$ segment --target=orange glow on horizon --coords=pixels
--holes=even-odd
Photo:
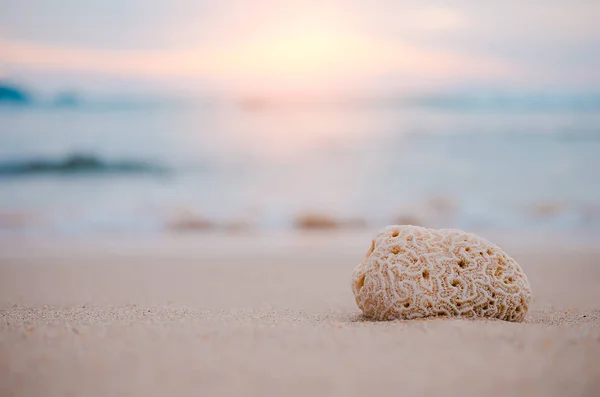
[[[406,78],[453,78],[463,76],[495,76],[511,73],[509,66],[496,61],[437,51],[379,37],[349,22],[357,19],[347,15],[351,11],[338,9],[325,15],[316,12],[297,15],[262,15],[250,20],[249,25],[231,28],[221,28],[211,40],[186,43],[174,50],[130,51],[99,50],[4,40],[0,38],[0,61],[10,64],[35,68],[137,76],[153,79],[200,80],[226,91],[304,91],[311,92],[333,88],[359,86],[381,76],[400,75]],[[427,12],[427,19],[434,25],[453,26],[459,24],[453,14]]]

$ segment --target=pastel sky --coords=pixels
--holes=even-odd
[[[237,91],[399,90],[451,84],[568,89],[600,88],[600,0],[506,0],[502,1],[470,0],[443,1],[359,0],[195,0],[0,0],[0,77],[41,81],[49,84],[94,86],[132,84],[166,85],[194,89]]]

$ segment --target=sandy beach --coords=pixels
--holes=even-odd
[[[0,244],[0,396],[67,396],[170,395],[235,396],[295,395],[360,396],[364,394],[494,396],[599,396],[600,388],[600,249],[591,244],[567,244],[555,237],[541,240],[494,239],[524,267],[535,295],[524,324],[485,320],[437,319],[372,323],[362,318],[350,290],[351,271],[367,251],[371,231],[344,233],[308,233],[274,239],[269,236],[196,234],[131,240],[115,238],[100,240],[3,238]]]

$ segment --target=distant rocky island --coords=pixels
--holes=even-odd
[[[71,92],[62,92],[55,96],[55,97],[52,103],[56,106],[64,107],[68,107],[77,106],[80,102],[79,98],[75,93]]]
[[[31,94],[24,89],[14,85],[6,83],[0,82],[0,103],[8,103],[12,104],[21,105],[31,104],[33,101]]]
[[[60,92],[46,100],[42,100],[38,97],[32,94],[26,89],[14,83],[4,82],[0,81],[0,105],[6,104],[10,105],[21,106],[36,105],[56,107],[73,107],[78,106],[81,102],[80,97],[75,92],[67,91]]]

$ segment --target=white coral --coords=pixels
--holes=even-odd
[[[510,321],[523,321],[532,295],[528,279],[518,264],[497,246],[473,234],[451,229],[437,230],[414,226],[388,226],[377,234],[365,259],[354,270],[352,286],[357,304],[366,317],[378,320],[405,319],[436,316],[490,317]]]

